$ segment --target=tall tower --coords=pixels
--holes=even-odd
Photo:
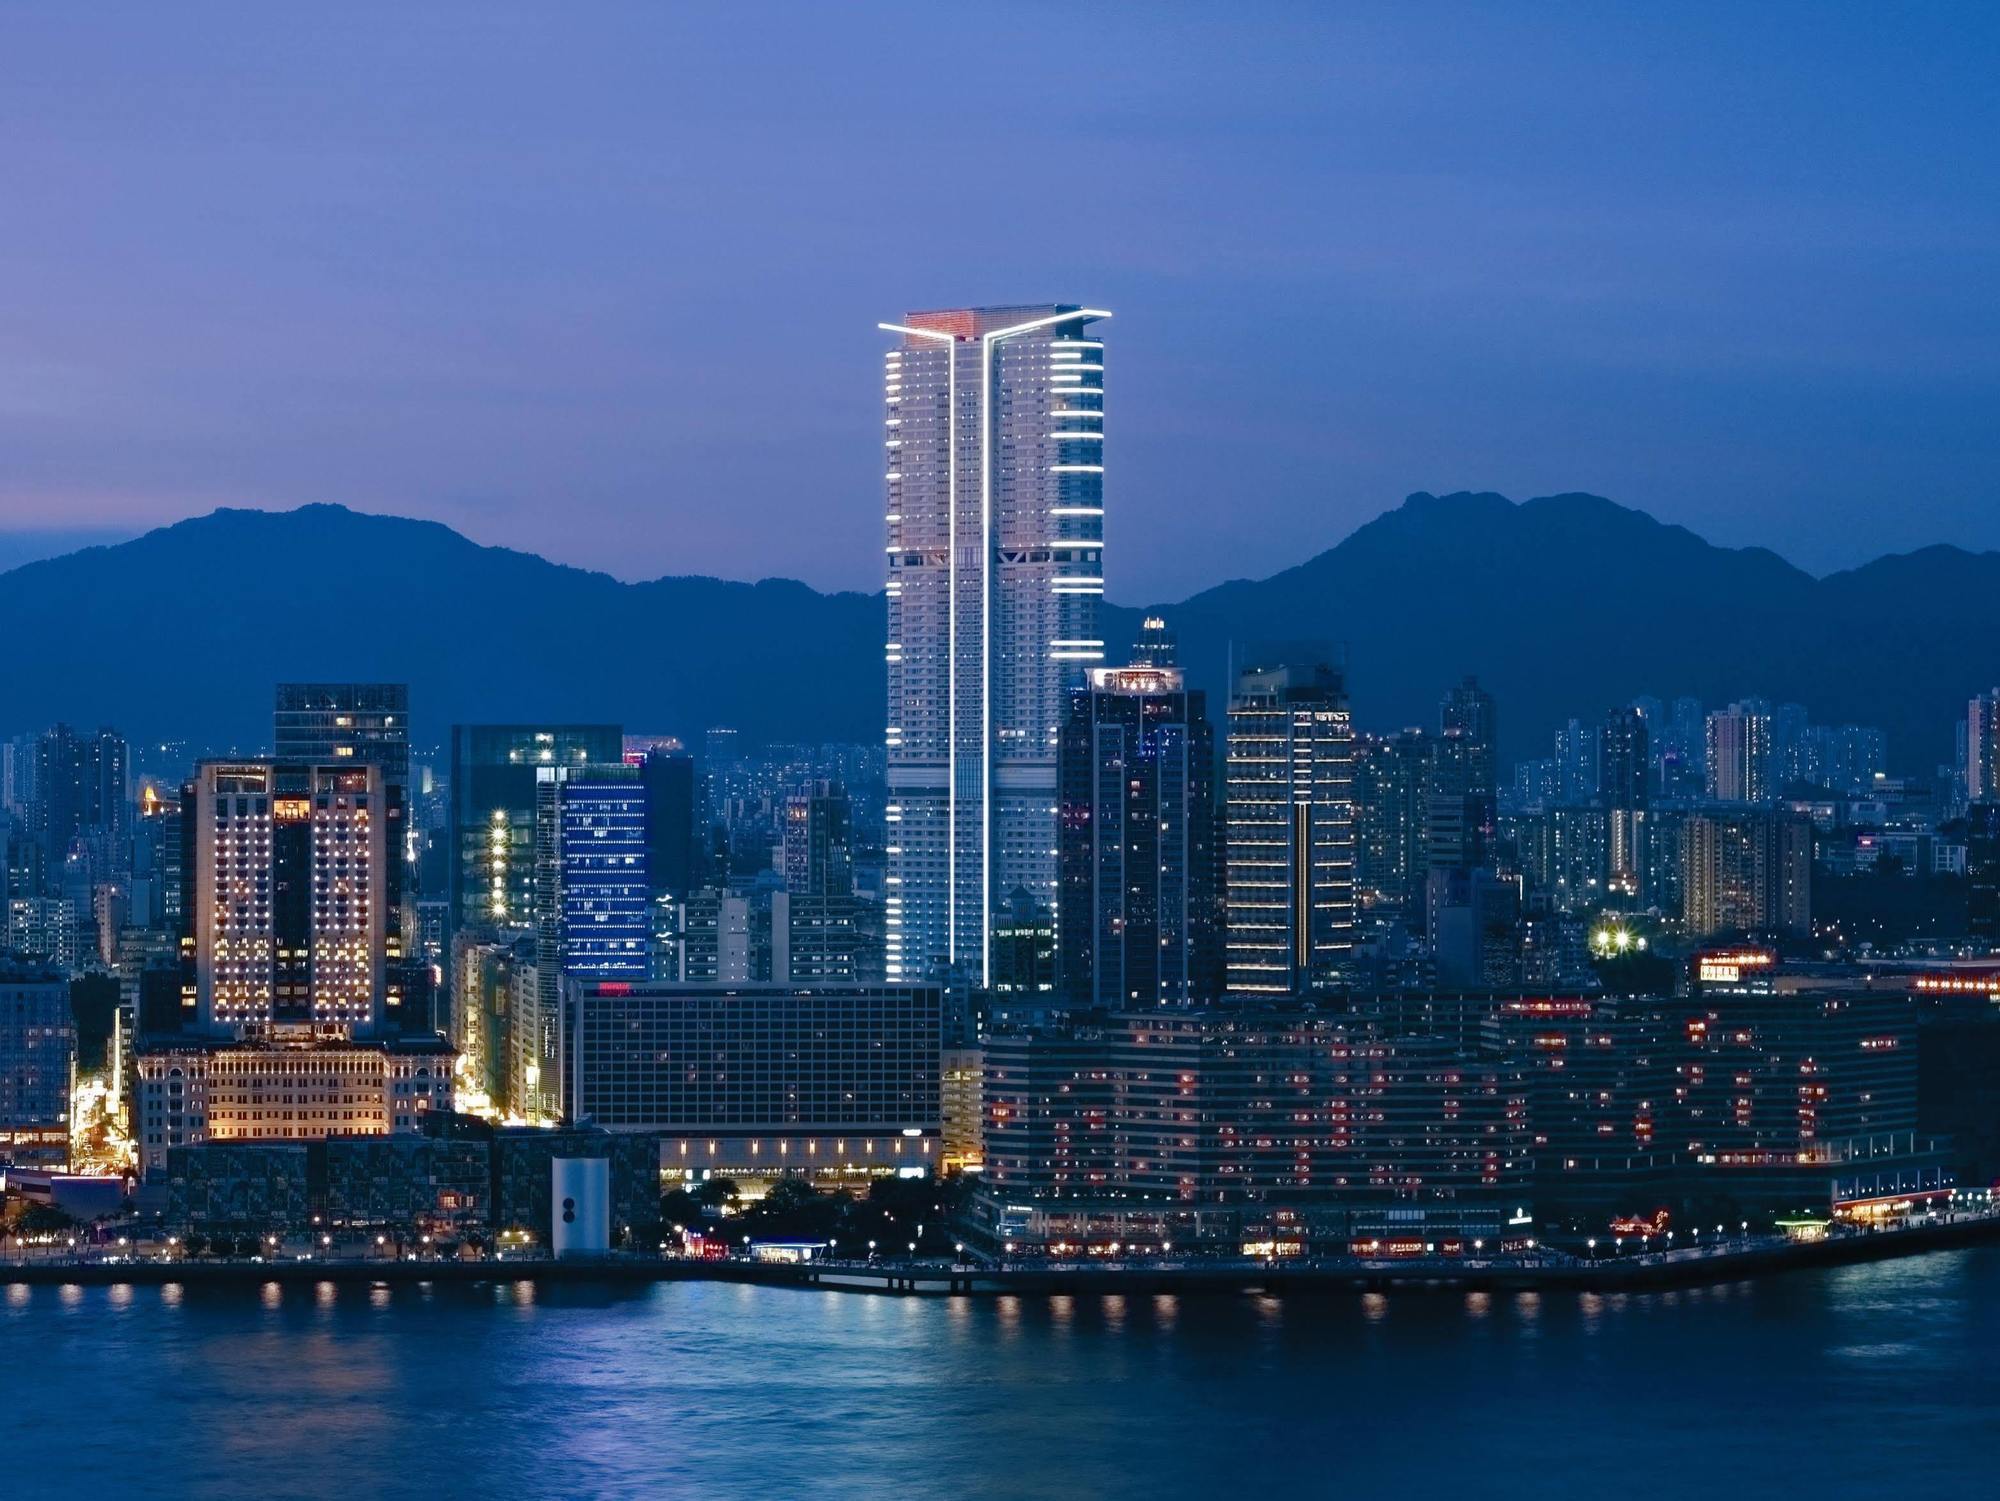
[[[1180,671],[1169,664],[1092,670],[1090,687],[1073,691],[1061,743],[1061,883],[1057,956],[1063,987],[1075,1004],[1123,1008],[1214,1001],[1218,956],[1213,877],[1213,744],[1202,692],[1187,689]]]
[[[1231,993],[1288,995],[1343,984],[1357,936],[1353,728],[1342,674],[1319,654],[1294,654],[1294,664],[1253,667],[1240,673],[1230,710],[1226,770],[1226,984]]]
[[[991,918],[1018,888],[1044,909],[1055,905],[1057,869],[1056,771],[1065,692],[1105,658],[1097,617],[1103,590],[1104,359],[1089,325],[1110,314],[1069,304],[929,311],[881,327],[901,339],[885,356],[885,456],[888,624],[886,645],[889,863],[885,919],[888,981],[923,979],[939,963],[956,964],[976,985],[991,979]]]

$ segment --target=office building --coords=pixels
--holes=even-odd
[[[886,971],[892,981],[918,981],[948,963],[982,986],[992,979],[992,916],[1018,887],[1052,910],[1056,894],[1056,752],[1066,690],[1105,658],[1098,615],[1104,584],[1104,348],[1091,326],[1109,314],[1065,304],[916,312],[884,329],[900,337],[885,357],[885,457],[887,572],[888,887],[885,899]]]
[[[67,976],[52,967],[0,954],[0,1163],[61,1167],[68,1163],[72,1092],[75,1076],[77,1037]]]
[[[1215,999],[1220,982],[1213,865],[1213,744],[1202,692],[1186,688],[1180,671],[1171,665],[1092,669],[1088,686],[1072,691],[1059,746],[1060,887],[1056,950],[1065,994],[1073,1004],[1124,1008]]]
[[[693,757],[683,751],[654,748],[645,752],[640,762],[646,805],[648,872],[651,891],[655,899],[685,897],[698,883],[700,872],[700,822],[697,817],[697,781]]]
[[[1229,992],[1250,995],[1286,995],[1339,985],[1357,937],[1352,723],[1341,673],[1322,654],[1281,652],[1298,660],[1250,667],[1239,675],[1230,713],[1225,775],[1226,986]]]
[[[386,783],[410,790],[410,753],[407,685],[391,683],[280,683],[275,692],[274,749],[278,760],[334,765],[349,763],[379,765]]]
[[[643,979],[648,975],[649,895],[646,790],[639,768],[620,763],[576,766],[553,765],[537,767],[537,891],[539,960],[550,975],[578,975],[604,979]]]
[[[450,882],[456,927],[493,927],[528,933],[537,927],[536,843],[537,769],[612,764],[622,760],[622,731],[617,725],[457,725],[453,727],[449,791],[451,799]]]
[[[564,1025],[568,1115],[617,1132],[639,1131],[662,1134],[662,1168],[669,1173],[805,1174],[833,1179],[891,1171],[935,1169],[940,1158],[942,993],[935,985],[836,986],[597,984],[573,978],[569,983]]]

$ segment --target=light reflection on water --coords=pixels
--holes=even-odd
[[[1322,1495],[1336,1453],[1342,1491],[1429,1494],[1490,1489],[1495,1475],[1533,1475],[1544,1498],[1599,1497],[1605,1473],[1684,1473],[1695,1433],[1702,1466],[1743,1492],[1807,1488],[1823,1496],[1985,1492],[1992,1411],[2000,1410],[2000,1252],[1964,1252],[1677,1294],[1531,1295],[1461,1292],[1214,1297],[915,1299],[693,1283],[634,1289],[501,1286],[10,1287],[0,1306],[0,1396],[16,1425],[63,1466],[12,1470],[7,1495],[122,1493],[135,1474],[204,1497],[700,1494],[707,1498],[948,1493],[982,1500],[1059,1494],[1172,1498],[1258,1490]]]

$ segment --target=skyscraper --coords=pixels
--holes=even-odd
[[[1481,688],[1476,677],[1469,675],[1446,694],[1440,705],[1440,754],[1462,762],[1460,777],[1467,792],[1491,799],[1497,794],[1497,706],[1492,694]]]
[[[36,742],[32,831],[39,850],[40,879],[45,890],[55,891],[73,842],[88,834],[94,857],[91,879],[107,879],[126,862],[130,812],[127,797],[128,748],[124,737],[110,728],[80,734],[59,722]]]
[[[450,1101],[450,1048],[431,1028],[429,996],[414,993],[420,967],[404,963],[400,918],[402,788],[386,783],[378,766],[256,760],[203,762],[182,792],[186,884],[179,967],[158,1007],[140,997],[144,1038],[135,1062],[140,1082],[137,1115],[142,1167],[149,1177],[164,1169],[170,1148],[212,1140],[313,1140],[329,1135],[417,1130],[424,1113]]]
[[[955,964],[977,984],[990,980],[992,915],[1018,888],[1051,909],[1056,895],[1056,752],[1066,690],[1104,656],[1097,611],[1103,591],[1104,347],[1088,326],[1109,314],[1068,304],[919,312],[883,328],[901,339],[885,356],[888,821],[887,974],[890,981],[922,979],[938,962]]]
[[[1712,801],[1738,803],[1764,803],[1774,798],[1771,716],[1752,703],[1735,703],[1709,714],[1706,721],[1707,795]]]
[[[649,884],[655,897],[685,897],[695,886],[698,869],[697,819],[696,815],[697,781],[694,758],[686,752],[654,748],[645,752],[640,764],[646,795]]]
[[[645,787],[638,767],[620,763],[577,766],[547,765],[536,769],[539,963],[552,983],[559,973],[631,981],[648,974],[649,894]]]
[[[1966,723],[1965,774],[1965,794],[1968,802],[2000,801],[2000,686],[1969,699]]]
[[[1219,976],[1213,885],[1213,744],[1202,692],[1187,690],[1179,670],[1168,664],[1092,670],[1090,686],[1073,690],[1060,745],[1060,888],[1057,955],[1064,990],[1077,1005],[1146,1006],[1213,1000]]]
[[[1750,931],[1807,937],[1811,929],[1812,827],[1805,817],[1759,811],[1691,815],[1683,825],[1681,850],[1683,917],[1687,933],[1696,939]]]
[[[1231,706],[1226,764],[1226,985],[1232,993],[1283,995],[1339,985],[1357,937],[1353,730],[1342,674],[1319,653],[1280,651],[1273,665],[1252,667],[1240,674]]]
[[[622,730],[616,725],[457,725],[453,727],[449,789],[451,800],[451,895],[455,928],[490,926],[523,934],[536,928],[535,834],[537,769],[542,767],[616,763],[622,759]]]
[[[1633,706],[1609,710],[1600,734],[1600,787],[1607,814],[1607,849],[1606,890],[1621,897],[1637,897],[1642,889],[1643,866],[1642,831],[1649,799],[1650,777],[1649,732],[1643,713]]]
[[[407,685],[394,683],[281,683],[276,688],[274,724],[276,756],[282,760],[336,764],[343,761],[380,765],[386,782],[408,790],[410,770]]]

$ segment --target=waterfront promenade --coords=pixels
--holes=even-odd
[[[444,1259],[190,1258],[107,1254],[0,1261],[0,1283],[54,1285],[466,1284],[519,1282],[624,1283],[712,1281],[910,1296],[1006,1296],[1296,1295],[1389,1290],[1622,1292],[1729,1282],[1805,1268],[1843,1265],[2000,1242],[2000,1212],[1957,1215],[1890,1229],[1854,1231],[1803,1244],[1775,1236],[1728,1237],[1710,1245],[1583,1258],[1550,1251],[1503,1259],[1341,1257],[1263,1261],[1232,1258],[1113,1262],[769,1262],[740,1257],[718,1260],[627,1255],[571,1260],[520,1258],[469,1261]]]

